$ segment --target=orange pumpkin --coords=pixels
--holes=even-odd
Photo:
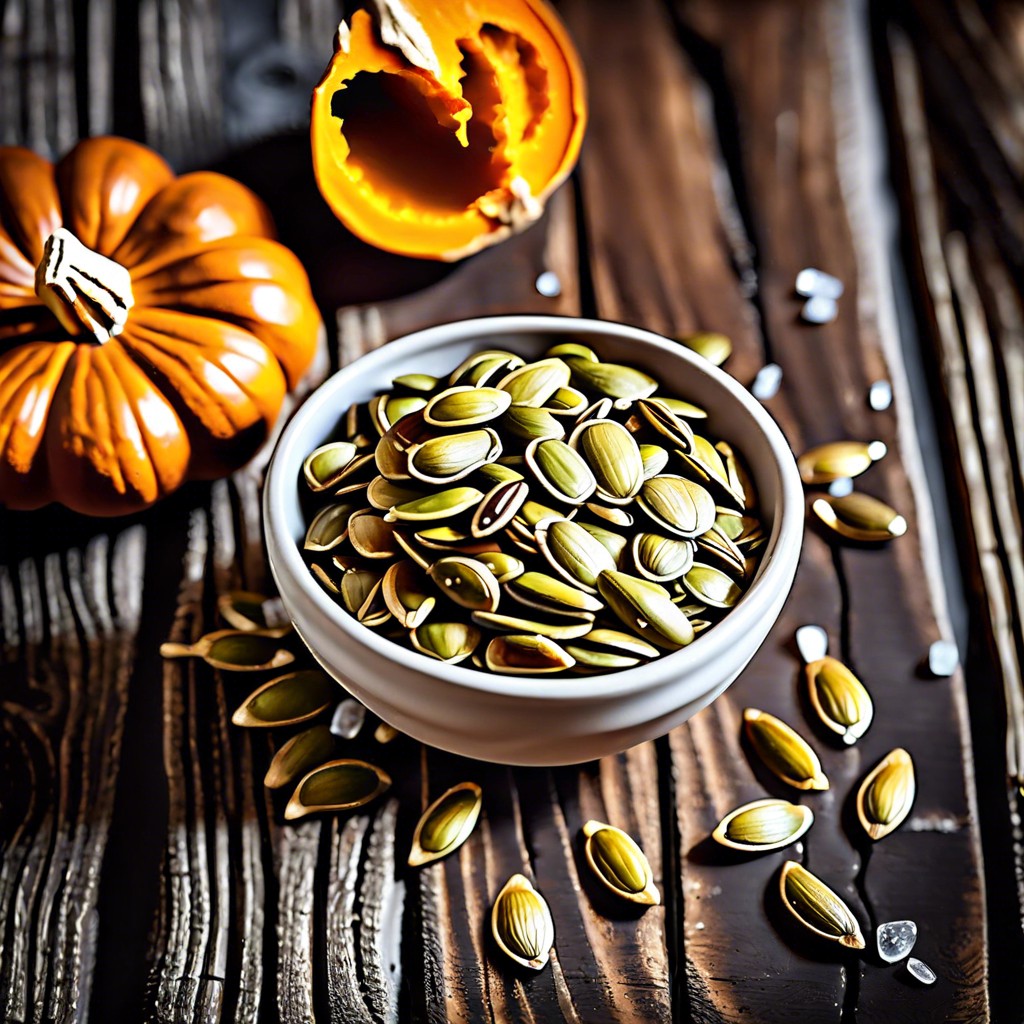
[[[26,510],[54,501],[90,515],[122,514],[148,506],[190,479],[222,477],[247,461],[268,436],[288,389],[295,386],[313,358],[322,324],[303,269],[292,253],[271,238],[274,230],[264,205],[241,184],[216,173],[196,172],[177,177],[156,153],[137,143],[110,137],[82,141],[56,166],[23,147],[0,147],[0,505]]]
[[[335,53],[313,96],[311,134],[315,174],[322,193],[337,216],[355,234],[380,248],[407,255],[452,261],[500,240],[536,220],[548,195],[564,180],[576,162],[587,116],[581,63],[563,26],[545,0],[371,0],[373,15],[361,9],[339,28]]]

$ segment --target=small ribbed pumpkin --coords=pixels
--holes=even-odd
[[[126,139],[104,137],[82,141],[56,165],[22,147],[0,147],[0,505],[27,510],[54,502],[91,515],[116,515],[145,508],[189,480],[220,477],[243,465],[267,438],[288,390],[297,384],[313,358],[322,327],[305,272],[293,253],[272,239],[273,227],[265,207],[248,189],[224,175],[200,171],[177,177],[156,152]]]

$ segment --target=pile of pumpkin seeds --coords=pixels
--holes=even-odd
[[[711,437],[705,409],[663,391],[655,378],[635,367],[603,361],[585,344],[556,343],[533,363],[503,349],[475,352],[444,378],[414,372],[394,378],[391,390],[347,409],[341,437],[311,451],[304,463],[302,488],[309,520],[303,548],[317,582],[361,623],[432,658],[501,674],[596,673],[632,667],[687,645],[731,610],[754,577],[766,536],[748,471],[731,445]]]

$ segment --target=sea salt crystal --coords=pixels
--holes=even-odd
[[[875,411],[882,411],[886,410],[891,406],[892,400],[892,388],[890,383],[886,380],[876,380],[870,386],[868,394],[868,404],[871,409]]]
[[[928,657],[928,668],[930,673],[937,677],[948,677],[952,675],[959,662],[958,648],[954,642],[946,640],[940,640],[932,643],[929,648]]]
[[[347,698],[339,704],[333,716],[329,730],[335,735],[343,739],[354,739],[362,729],[364,723],[366,710],[362,704],[353,698]]]
[[[876,930],[876,942],[879,956],[888,963],[894,963],[906,957],[912,950],[916,941],[917,929],[915,922],[908,920],[901,920],[880,924]]]
[[[907,970],[916,980],[925,985],[932,985],[937,979],[935,972],[926,964],[915,958],[911,957],[907,963]]]
[[[835,300],[841,297],[844,291],[844,285],[838,278],[815,268],[805,268],[799,272],[796,278],[795,288],[798,294],[805,297],[820,297]]]
[[[833,299],[822,296],[814,296],[806,301],[801,310],[801,317],[807,323],[819,325],[828,323],[834,320],[837,314],[838,308],[836,303]]]
[[[802,658],[808,664],[825,657],[828,649],[828,635],[825,629],[819,625],[809,624],[798,628],[795,633],[796,644]]]
[[[854,487],[852,478],[839,478],[831,482],[828,487],[828,494],[834,497],[844,497],[852,493]]]
[[[782,382],[783,374],[781,367],[774,363],[769,363],[759,370],[751,386],[751,391],[755,398],[761,401],[766,401],[774,397],[778,392]]]
[[[560,280],[557,274],[552,271],[544,271],[536,278],[535,285],[536,291],[543,296],[551,298],[557,297],[562,293],[562,288]]]

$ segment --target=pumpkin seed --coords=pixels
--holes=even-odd
[[[572,667],[575,663],[573,658],[552,639],[539,635],[523,635],[511,634],[493,638],[488,645],[485,654],[485,664],[489,670],[502,674],[531,675],[559,672]]]
[[[575,516],[577,509],[572,509],[563,516],[559,511],[536,501],[529,500],[524,502],[517,514],[517,518],[521,520],[531,528],[529,536],[533,536],[533,528],[546,519],[557,518],[571,519]]]
[[[279,598],[271,598],[259,593],[238,590],[219,595],[217,605],[220,616],[232,627],[242,630],[254,630],[289,626],[289,621]]]
[[[695,539],[696,552],[706,564],[717,562],[717,567],[730,577],[745,577],[746,573],[745,559],[741,549],[718,530],[717,526],[713,526],[710,530]]]
[[[729,501],[735,502],[738,507],[742,508],[744,504],[744,495],[733,491],[727,468],[720,452],[703,436],[695,434],[691,451],[686,453],[677,449],[677,454],[689,470],[694,474],[701,485],[709,485],[712,489],[721,494]]]
[[[310,523],[305,537],[304,546],[305,551],[318,553],[328,551],[336,547],[346,539],[348,531],[348,520],[354,506],[344,504],[327,505],[319,511]]]
[[[485,423],[497,418],[512,405],[512,397],[508,392],[487,387],[459,386],[450,388],[431,398],[424,410],[424,419],[429,424],[442,427],[459,427]]]
[[[589,420],[577,425],[570,438],[570,446],[579,451],[593,472],[599,496],[603,499],[615,503],[627,503],[637,494],[643,481],[644,468],[640,450],[632,434],[621,424],[613,420]]]
[[[591,360],[578,357],[570,357],[567,361],[571,369],[571,378],[574,385],[586,391],[595,391],[602,395],[616,400],[633,401],[645,398],[653,394],[658,389],[658,382],[647,374],[630,366]]]
[[[666,408],[677,416],[689,420],[699,420],[707,418],[707,413],[705,409],[680,399],[668,396],[656,395],[652,398],[663,404]]]
[[[693,564],[694,552],[691,542],[647,532],[635,534],[631,543],[631,554],[638,572],[646,579],[658,582],[673,580],[686,573]]]
[[[576,416],[588,407],[588,400],[585,394],[572,387],[561,387],[555,391],[545,407],[554,416]]]
[[[454,370],[449,379],[450,385],[470,384],[483,387],[486,381],[501,371],[507,372],[524,364],[524,360],[516,354],[502,350],[483,350],[469,356]]]
[[[598,579],[599,592],[609,606],[628,627],[655,646],[669,650],[676,650],[692,642],[694,634],[689,620],[672,601],[668,591],[657,583],[611,570],[603,570]]]
[[[284,629],[265,630],[219,630],[203,636],[193,644],[166,642],[160,645],[160,655],[165,658],[198,657],[214,668],[231,671],[260,671],[282,667],[294,661],[294,655],[289,651],[280,647],[278,640],[288,631]]]
[[[393,386],[412,392],[429,394],[435,390],[439,383],[439,379],[427,374],[413,373],[401,375],[393,379]]]
[[[639,449],[643,465],[643,476],[645,480],[661,474],[667,465],[670,457],[669,452],[661,446],[653,444],[640,444]]]
[[[295,735],[277,750],[268,767],[264,780],[264,785],[271,790],[281,788],[312,769],[330,759],[334,750],[334,737],[327,725],[317,725]]]
[[[839,479],[857,477],[886,455],[887,447],[883,442],[837,441],[813,447],[798,458],[797,464],[803,482],[809,485],[826,484]]]
[[[314,563],[310,566],[311,573],[320,584],[323,589],[333,596],[340,596],[340,589],[338,585],[335,581],[321,565]]]
[[[561,343],[550,348],[545,353],[545,358],[560,358],[564,360],[571,357],[578,358],[598,363],[599,358],[592,348],[579,343],[568,342],[570,343]]]
[[[345,572],[341,578],[340,589],[343,603],[350,614],[357,615],[360,609],[382,578],[380,573],[369,569],[360,569],[354,568]]]
[[[476,648],[481,638],[480,630],[465,622],[439,622],[429,621],[414,628],[410,635],[410,640],[414,648],[419,652],[449,664],[456,664],[468,658]]]
[[[461,530],[450,527],[433,527],[413,533],[415,540],[425,548],[451,553],[456,550],[461,554],[474,555],[498,549],[498,544],[494,539],[488,537],[477,539]]]
[[[813,813],[810,808],[780,799],[762,799],[738,807],[723,818],[712,834],[712,838],[721,845],[744,852],[766,852],[782,848],[796,841],[806,833],[813,822]]]
[[[916,782],[913,761],[909,753],[901,748],[895,748],[865,777],[858,791],[856,799],[857,818],[871,840],[881,839],[900,826],[909,813],[916,795]]]
[[[570,367],[559,358],[548,358],[521,366],[508,374],[499,381],[497,387],[502,390],[508,392],[514,405],[535,408],[544,407],[556,391],[570,383]]]
[[[529,607],[556,613],[587,612],[599,612],[603,607],[602,602],[578,588],[552,576],[540,572],[530,571],[522,574],[507,583],[504,588],[516,600]]]
[[[367,508],[351,513],[349,518],[348,533],[348,541],[357,554],[369,559],[392,559],[398,551],[394,536],[394,525],[375,513],[373,509]]]
[[[743,713],[746,732],[751,745],[762,761],[778,778],[797,789],[806,790],[828,790],[829,784],[816,754],[803,738],[789,726],[778,718],[754,708],[746,708]]]
[[[492,935],[499,948],[519,965],[536,970],[542,969],[549,959],[554,940],[554,926],[548,905],[527,879],[522,874],[513,874],[498,895],[492,908],[491,921]]]
[[[626,832],[607,824],[591,820],[583,826],[582,832],[586,838],[585,855],[592,870],[604,886],[621,898],[643,905],[660,905],[660,894],[653,882],[650,864],[639,845]]]
[[[522,478],[497,483],[483,498],[473,516],[471,524],[471,531],[474,537],[487,537],[505,528],[519,511],[530,492],[530,487]]]
[[[390,788],[391,779],[385,772],[369,763],[355,759],[339,759],[322,765],[306,774],[298,784],[285,809],[284,818],[294,820],[314,812],[350,810],[365,805]]]
[[[628,545],[627,539],[620,534],[596,524],[582,522],[578,524],[605,548],[611,556],[615,565],[621,564],[624,552]]]
[[[844,900],[815,875],[795,861],[785,861],[780,878],[780,894],[784,905],[802,925],[822,938],[837,942],[844,947],[859,950],[865,948],[865,941],[856,918]]]
[[[346,441],[337,441],[320,446],[307,456],[303,464],[303,474],[307,484],[314,493],[321,492],[335,486],[357,454],[356,445]]]
[[[473,622],[490,629],[531,635],[552,640],[570,640],[583,636],[591,630],[594,616],[586,611],[570,614],[566,612],[558,623],[549,623],[488,611],[473,611],[472,616]]]
[[[477,505],[485,495],[474,487],[461,486],[436,492],[421,498],[394,506],[385,518],[395,519],[403,521],[427,521],[446,518],[457,515]]]
[[[436,605],[436,599],[429,591],[426,573],[411,560],[402,560],[390,565],[382,580],[382,595],[388,609],[402,627],[412,629],[424,622]]]
[[[596,593],[597,580],[602,571],[615,569],[615,562],[606,548],[581,526],[568,519],[544,519],[536,526],[536,539],[541,552],[556,571],[572,584],[591,594]]]
[[[562,439],[565,435],[565,427],[548,410],[541,408],[533,408],[514,404],[499,420],[499,432],[527,441],[542,438]]]
[[[723,334],[711,332],[699,332],[692,334],[680,336],[678,340],[689,349],[702,357],[715,366],[720,366],[728,359],[732,352],[732,344],[729,338]]]
[[[617,526],[627,528],[633,525],[633,516],[620,507],[607,507],[594,502],[588,502],[585,506],[588,511],[600,518]]]
[[[363,603],[355,613],[357,620],[362,624],[370,628],[375,628],[387,622],[391,617],[391,613],[384,598],[383,589],[383,579],[379,578],[370,590]]]
[[[541,485],[558,500],[573,505],[583,504],[596,489],[596,480],[587,463],[579,453],[563,441],[549,438],[533,440],[526,449],[526,462]]]
[[[571,649],[567,646],[566,650],[576,650],[583,652],[583,658],[577,659],[593,665],[606,654],[618,658],[628,658],[631,665],[659,656],[658,648],[641,639],[634,634],[601,627],[593,629],[573,644]]]
[[[525,563],[519,558],[500,551],[485,552],[479,556],[479,560],[491,571],[499,583],[504,583],[522,574],[525,570]]]
[[[482,790],[476,783],[464,782],[451,787],[428,807],[420,818],[413,835],[411,851],[408,860],[409,866],[418,866],[433,862],[453,852],[463,844],[475,828],[482,805]]]
[[[496,578],[482,562],[463,556],[450,556],[435,562],[428,571],[428,575],[441,592],[452,601],[464,608],[491,612],[497,608],[500,598],[500,586]]]
[[[510,465],[500,462],[485,464],[478,471],[478,475],[495,485],[515,481],[523,480],[524,476]]]
[[[644,481],[637,502],[657,524],[673,533],[686,538],[692,538],[704,533],[713,525],[717,514],[714,500],[709,492],[699,484],[676,475],[659,475]]]
[[[637,402],[637,407],[644,419],[660,434],[684,452],[689,452],[692,447],[694,435],[692,428],[675,414],[663,399],[651,399]]]
[[[318,669],[293,672],[270,680],[254,690],[236,710],[232,717],[233,724],[246,727],[268,727],[294,725],[315,717],[325,710],[336,700],[338,687],[334,680]]]
[[[868,730],[873,717],[873,702],[867,690],[856,676],[840,661],[827,655],[807,664],[805,670],[811,704],[818,716],[826,727],[839,735],[845,744],[853,744]]]
[[[409,473],[414,479],[433,484],[444,484],[460,480],[489,462],[494,462],[500,455],[503,447],[496,432],[488,427],[461,433],[442,435],[412,446],[406,452]]]
[[[732,608],[742,595],[742,590],[729,576],[712,566],[695,561],[684,577],[687,589],[699,601],[711,607],[722,608]]]
[[[880,500],[861,493],[853,493],[843,497],[826,496],[816,499],[811,508],[821,521],[835,532],[848,539],[867,543],[884,541],[899,537],[906,533],[908,527],[905,518]]]
[[[404,448],[397,445],[392,437],[385,434],[378,442],[374,451],[374,462],[379,474],[392,483],[403,483],[412,479],[408,471],[408,460]]]

